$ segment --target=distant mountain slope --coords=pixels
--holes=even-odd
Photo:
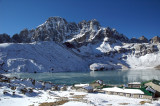
[[[16,34],[11,37],[6,34],[0,34],[0,68],[1,72],[7,71],[10,72],[49,72],[72,71],[82,71],[93,70],[103,70],[126,69],[133,69],[158,68],[159,70],[160,64],[160,37],[156,36],[149,40],[143,36],[139,38],[135,38],[129,39],[124,35],[119,33],[114,29],[107,27],[108,28],[101,27],[100,23],[95,19],[88,21],[83,20],[77,24],[73,22],[67,22],[64,18],[58,17],[50,17],[47,21],[40,25],[35,29],[30,30],[26,29],[22,30],[19,34]]]

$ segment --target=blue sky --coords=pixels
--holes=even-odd
[[[143,35],[147,37],[147,38],[151,38],[154,36],[160,36],[160,0],[0,0],[0,33],[6,33],[12,36],[13,34],[18,33],[23,29],[26,28],[30,29],[35,28],[39,25],[45,22],[49,17],[54,16],[59,16],[64,18],[69,22],[75,22],[77,23],[83,20],[87,20],[96,19],[100,22],[101,26],[106,27],[110,26],[109,27],[117,29],[118,32],[122,33],[128,37],[130,38],[133,37],[137,37],[137,38]]]

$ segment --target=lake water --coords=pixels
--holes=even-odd
[[[95,80],[102,80],[107,84],[126,84],[130,82],[141,82],[149,80],[154,79],[160,80],[160,70],[129,70],[125,71],[119,70],[116,70],[112,71],[106,71],[96,72],[92,71],[87,73],[88,72],[82,73],[84,72],[70,72],[52,73],[35,73],[37,74],[31,73],[14,73],[8,74],[6,75],[11,77],[15,76],[19,78],[32,78],[38,80],[46,81],[50,81],[56,84],[62,84],[71,85],[77,83],[89,83]]]

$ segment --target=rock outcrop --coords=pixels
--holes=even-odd
[[[152,53],[159,51],[158,47],[156,46],[158,45],[154,45],[150,44],[152,45],[138,44],[140,45],[136,45],[135,48],[135,53],[136,51],[135,55],[138,56],[143,56],[147,54]]]
[[[148,39],[146,37],[142,36],[139,38],[139,41],[142,43],[148,43]]]
[[[11,42],[11,39],[9,35],[7,34],[0,34],[0,43],[6,43]]]
[[[149,42],[147,38],[143,36],[141,36],[141,37],[137,39],[137,38],[134,37],[130,39],[130,42],[133,43],[148,43]]]
[[[152,43],[160,43],[160,37],[156,36],[154,37],[149,41]]]
[[[95,71],[102,71],[106,70],[104,71],[109,70],[122,69],[122,64],[114,65],[116,64],[110,63],[103,64],[101,63],[94,63],[90,65],[90,70]],[[123,66],[124,66],[124,65],[123,64]],[[127,66],[126,65],[126,67],[127,67]]]
[[[130,39],[130,42],[133,43],[140,43],[140,40],[134,37]]]

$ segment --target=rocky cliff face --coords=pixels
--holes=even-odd
[[[108,27],[106,28],[101,27],[100,23],[95,19],[88,21],[83,20],[77,24],[73,22],[67,22],[64,18],[58,17],[50,17],[46,22],[40,25],[35,29],[30,30],[26,29],[22,30],[19,34],[16,34],[11,37],[6,34],[0,34],[0,43],[11,43],[9,42],[17,43],[21,43],[25,44],[18,47],[24,46],[24,49],[29,44],[33,45],[26,49],[31,51],[30,47],[33,48],[33,46],[38,47],[41,45],[32,43],[34,42],[49,41],[47,47],[47,51],[52,52],[54,55],[44,53],[44,55],[39,54],[41,50],[38,48],[38,55],[45,56],[59,57],[64,55],[64,56],[71,58],[70,56],[72,55],[73,60],[71,59],[72,64],[74,63],[76,67],[76,61],[78,57],[79,63],[83,64],[86,68],[87,66],[92,68],[90,69],[101,70],[122,69],[137,68],[137,66],[155,67],[159,66],[159,54],[160,44],[159,46],[160,38],[156,36],[149,40],[143,36],[139,38],[135,38],[129,39],[124,35],[119,33],[114,29]],[[50,70],[50,66],[42,63],[38,66],[34,64],[39,64],[37,59],[32,58],[34,57],[20,55],[13,63],[20,60],[24,61],[24,64],[28,63],[29,67],[34,66],[34,69],[40,70],[39,73],[43,71],[38,67],[46,67],[42,69],[45,70]],[[49,61],[57,67],[53,69],[59,69],[59,64],[64,64],[65,61],[67,61],[67,58],[62,58],[65,60],[55,60],[53,58]],[[15,53],[15,51],[21,55],[21,50],[14,49],[10,50],[11,48],[5,44],[0,44],[0,50],[2,51],[4,47],[7,47],[6,51]],[[82,68],[71,67],[68,63],[67,65],[63,65],[63,68],[60,69],[62,71],[67,69],[67,71],[72,70],[77,70]],[[59,49],[65,49],[60,51],[67,51],[66,55],[58,51],[54,51],[51,45],[53,42],[56,47],[57,44]],[[4,61],[8,63],[13,56],[9,54],[11,58],[2,58],[0,61]],[[37,54],[37,50],[32,49],[33,53]],[[7,53],[3,51],[1,57],[2,57]],[[153,54],[156,58],[149,59]],[[9,66],[5,65],[6,69],[10,70]],[[149,61],[147,66],[144,61]],[[15,49],[18,45],[12,45]],[[18,68],[13,67],[17,70]],[[41,49],[43,50],[45,51],[42,47]],[[29,57],[27,59],[24,57]],[[26,63],[25,61],[30,61]],[[84,60],[86,63],[84,65]],[[29,60],[35,61],[33,62]],[[51,62],[54,61],[54,63]]]
[[[14,36],[11,38],[8,37],[8,42],[23,43],[28,43],[36,41],[49,41],[62,42],[72,39],[74,42],[79,43],[88,42],[92,42],[92,40],[94,44],[96,42],[99,40],[103,40],[104,37],[109,37],[112,44],[113,43],[117,41],[115,40],[118,40],[124,42],[129,42],[129,39],[123,35],[118,33],[115,29],[107,28],[102,28],[98,21],[95,19],[88,21],[83,20],[77,24],[73,22],[68,22],[64,19],[60,17],[50,17],[46,22],[40,25],[35,29],[30,30],[26,29],[22,30],[19,34],[12,35]],[[2,43],[6,41],[4,39]],[[1,34],[0,36],[3,36],[4,34],[3,35]],[[8,36],[7,33],[6,35]]]
[[[59,17],[50,17],[46,22],[36,28],[35,32],[32,37],[32,40],[35,41],[51,41],[62,42],[65,38],[66,34],[69,30],[67,26],[68,26],[68,22],[64,19]]]

